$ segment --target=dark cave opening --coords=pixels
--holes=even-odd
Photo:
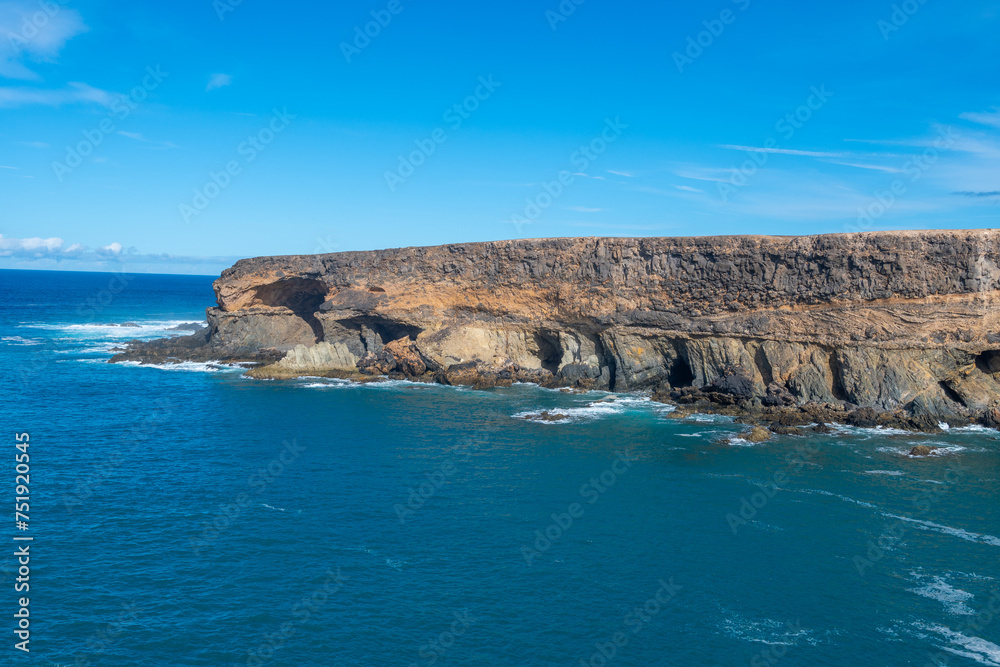
[[[291,278],[259,287],[255,291],[256,300],[262,305],[270,307],[286,307],[308,324],[312,330],[318,343],[323,339],[323,329],[320,321],[314,316],[326,298],[327,292],[327,287],[325,283],[319,280],[300,278]]]
[[[975,364],[978,369],[984,373],[988,374],[992,374],[1000,372],[1000,351],[996,350],[986,350],[975,357]]]
[[[562,360],[563,353],[562,348],[559,342],[558,335],[550,332],[541,331],[534,334],[534,340],[539,350],[538,355],[542,368],[549,371],[554,375],[557,373]]]

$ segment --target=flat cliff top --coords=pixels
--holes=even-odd
[[[842,302],[852,303],[990,294],[1000,287],[1000,232],[989,230],[939,230],[793,236],[737,236],[634,238],[563,238],[501,241],[367,251],[246,259],[225,271],[215,285],[220,307],[227,311],[254,305],[270,305],[259,288],[280,285],[286,292],[294,279],[314,281],[313,290],[331,295],[341,290],[356,288],[411,298],[422,289],[440,294],[460,289],[483,304],[500,293],[513,300],[531,293],[538,300],[605,312],[686,310],[689,314],[737,313],[765,309],[805,307]]]
[[[853,250],[914,253],[952,248],[956,251],[977,249],[982,243],[995,253],[1000,231],[989,229],[976,230],[914,230],[827,234],[798,236],[730,235],[681,237],[566,237],[476,242],[304,255],[267,256],[244,259],[222,273],[222,279],[232,279],[277,266],[326,266],[408,259],[430,261],[439,258],[499,256],[515,256],[541,252],[567,253],[583,256],[594,253],[606,258],[608,253],[636,250],[652,253],[710,252],[720,254],[771,253],[811,254],[832,256],[847,253]]]

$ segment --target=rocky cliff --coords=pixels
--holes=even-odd
[[[521,381],[619,391],[650,390],[677,402],[775,416],[797,411],[815,419],[817,405],[832,413],[854,413],[856,421],[888,418],[928,428],[941,420],[996,420],[1000,391],[1000,232],[976,230],[887,232],[799,237],[587,238],[524,240],[241,260],[214,282],[218,305],[208,310],[209,329],[193,336],[133,345],[117,360],[239,360],[262,362],[251,373],[257,377],[390,375],[485,386]]]

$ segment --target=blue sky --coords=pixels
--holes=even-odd
[[[654,3],[625,0],[466,2],[403,0],[280,3],[261,0],[181,0],[169,3],[120,3],[78,0],[0,1],[0,268],[144,271],[213,274],[244,256],[306,253],[516,238],[571,236],[680,236],[722,234],[800,234],[916,228],[983,228],[1000,224],[1000,0],[812,3],[741,0]]]

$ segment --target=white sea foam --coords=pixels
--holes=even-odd
[[[793,490],[798,493],[822,495],[837,498],[843,501],[855,504],[871,509],[880,510],[877,506],[873,504],[823,490],[803,489]]]
[[[733,436],[724,441],[729,445],[735,447],[756,447],[761,445],[765,443],[755,443],[738,436]]]
[[[0,342],[6,343],[7,345],[14,346],[31,346],[40,345],[44,342],[40,339],[26,338],[19,336],[7,336],[3,337],[0,337]]]
[[[885,516],[908,522],[917,524],[922,529],[937,532],[954,536],[964,540],[979,543],[1000,547],[1000,538],[986,534],[980,534],[944,525],[931,522],[893,514],[885,513]]]
[[[939,576],[933,576],[929,582],[917,588],[907,590],[922,596],[941,602],[948,612],[955,615],[974,615],[975,611],[966,604],[974,598],[973,594],[950,585],[946,580]],[[917,574],[918,584],[927,578]]]
[[[816,645],[816,641],[809,636],[811,631],[806,629],[798,628],[777,620],[764,618],[759,620],[748,619],[740,614],[730,612],[722,622],[722,629],[730,636],[741,640],[775,646],[792,646],[802,643]]]
[[[278,511],[285,512],[287,511],[287,509],[278,507],[274,507],[265,503],[262,503],[262,506],[270,509]]]
[[[996,667],[1000,667],[1000,646],[979,637],[965,635],[940,625],[915,622],[914,627],[934,633],[949,640],[952,644],[948,646],[940,646],[941,649],[962,657],[966,657],[980,664]]]
[[[392,568],[401,571],[403,565],[410,564],[406,561],[399,560],[397,559],[393,559],[389,557],[384,558],[386,565]]]
[[[119,365],[143,368],[148,368],[169,371],[178,371],[210,373],[240,371],[245,371],[244,367],[237,365],[229,364],[218,361],[200,362],[185,361],[176,363],[148,364],[135,361],[123,361]],[[94,360],[79,360],[82,361],[96,361]]]
[[[949,455],[957,454],[967,450],[966,447],[952,443],[936,441],[915,441],[907,443],[902,447],[896,446],[889,446],[877,447],[875,451],[911,458],[939,457]],[[912,448],[919,445],[937,448],[926,456],[910,455]]]
[[[864,472],[864,474],[875,475],[900,476],[906,475],[903,471],[890,470],[868,470]]]
[[[514,414],[513,418],[524,419],[545,424],[564,424],[584,420],[596,420],[633,411],[648,410],[670,412],[669,406],[654,402],[649,397],[627,395],[610,395],[610,397],[588,403],[587,405],[574,407],[554,407],[544,410],[538,409],[522,411]],[[561,419],[549,421],[541,418],[543,412],[547,412],[551,415],[563,415]]]
[[[35,329],[61,332],[69,335],[71,340],[83,340],[106,339],[125,340],[186,335],[194,332],[186,330],[176,330],[175,327],[184,324],[190,324],[192,320],[153,320],[149,321],[138,320],[129,322],[137,326],[122,326],[117,323],[93,323],[79,324],[57,323],[21,323],[18,328]]]

